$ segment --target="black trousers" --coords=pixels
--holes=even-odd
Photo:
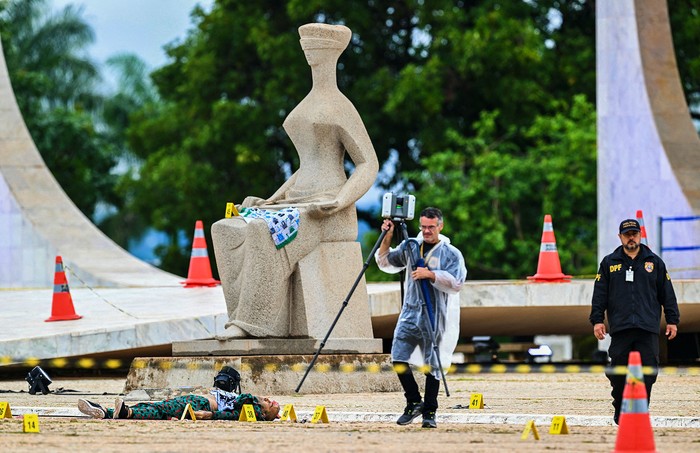
[[[421,401],[421,395],[418,385],[408,364],[404,362],[394,362],[394,365],[403,365],[403,372],[397,372],[401,384],[404,390],[404,393],[407,403],[417,403]],[[440,386],[440,380],[433,377],[433,374],[426,374],[425,393],[423,400],[424,404],[423,413],[433,412],[437,410],[438,406],[437,398]]]
[[[611,366],[626,366],[628,363],[628,356],[631,351],[638,351],[640,354],[642,365],[657,368],[659,364],[659,335],[642,329],[627,329],[611,335],[611,343],[608,352],[611,359]],[[607,375],[612,387],[611,396],[614,398],[612,404],[615,410],[615,420],[618,420],[623,397],[623,393],[626,382],[626,375],[615,375],[609,374]],[[650,401],[652,387],[656,380],[656,375],[645,375],[644,378],[648,402]]]

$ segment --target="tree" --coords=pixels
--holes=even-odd
[[[435,205],[446,208],[447,224],[446,232],[464,253],[470,268],[470,278],[522,278],[536,270],[543,215],[550,212],[556,221],[567,227],[557,231],[558,240],[571,246],[560,250],[562,262],[570,272],[585,273],[595,268],[595,116],[586,96],[595,94],[594,61],[594,12],[590,3],[573,1],[561,6],[554,2],[503,2],[481,1],[476,6],[448,8],[446,2],[428,18],[424,28],[430,31],[431,41],[426,45],[427,60],[420,70],[405,71],[391,94],[401,101],[396,104],[396,113],[409,111],[417,105],[427,112],[424,118],[417,114],[410,122],[421,125],[416,135],[421,169],[402,172],[406,187],[416,195],[420,206]],[[574,167],[583,180],[570,185],[566,175]],[[434,96],[425,96],[421,87],[436,86],[443,88]],[[370,278],[380,278],[371,271]]]
[[[484,112],[480,121],[474,124],[474,134],[466,137],[456,131],[448,131],[446,135],[453,144],[451,148],[424,159],[425,169],[410,176],[422,185],[416,196],[436,205],[448,207],[445,233],[449,235],[455,245],[467,254],[471,278],[521,278],[534,274],[537,264],[543,214],[553,214],[554,225],[561,225],[556,231],[560,257],[564,270],[588,273],[594,272],[596,265],[595,192],[595,114],[593,106],[582,96],[576,96],[571,105],[559,102],[558,113],[539,116],[527,127],[508,126],[505,134],[499,134],[500,112]],[[522,140],[530,143],[524,148],[517,144]]]
[[[700,133],[700,32],[700,6],[696,2],[684,0],[668,0],[668,6],[677,64],[686,98],[690,108],[690,113],[695,122]]]
[[[484,1],[479,7],[452,12],[461,19],[432,31],[443,46],[437,46],[426,65],[436,60],[441,72],[459,81],[452,84],[476,89],[455,104],[462,105],[473,102],[473,110],[464,109],[456,115],[439,115],[449,121],[443,127],[435,129],[429,142],[438,148],[422,157],[422,170],[406,173],[417,196],[425,202],[450,207],[449,218],[453,242],[464,251],[470,264],[472,278],[522,278],[536,269],[543,214],[550,213],[564,228],[557,230],[558,239],[570,248],[561,247],[560,256],[570,272],[588,272],[595,267],[595,124],[594,108],[579,93],[594,93],[595,80],[585,75],[594,73],[593,34],[578,33],[594,27],[594,14],[588,2],[572,2],[579,7],[560,6],[558,23],[554,25],[551,13],[554,2],[514,2],[506,4]],[[572,169],[576,169],[576,179],[570,178]]]

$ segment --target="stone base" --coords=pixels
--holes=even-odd
[[[156,400],[189,393],[202,393],[211,388],[218,370],[227,365],[239,370],[242,378],[241,387],[243,392],[263,396],[289,395],[294,394],[314,355],[265,355],[259,356],[175,357],[134,358],[126,380],[124,392],[129,400]],[[401,387],[391,365],[390,354],[342,354],[338,355],[319,355],[314,367],[308,374],[299,392],[303,394],[337,393],[388,392],[400,391]]]
[[[239,356],[305,354],[315,354],[321,344],[321,340],[313,338],[302,339],[276,338],[249,338],[247,339],[233,339],[221,340],[213,339],[176,342],[172,342],[172,355],[178,357],[203,356],[227,356],[234,355]],[[382,339],[350,338],[337,339],[329,338],[320,353],[325,354],[382,354]]]

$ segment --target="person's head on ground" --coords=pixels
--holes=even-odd
[[[432,207],[427,207],[420,212],[420,227],[423,237],[424,242],[431,244],[436,244],[439,240],[439,235],[443,228],[443,215],[439,208]]]
[[[641,230],[639,222],[634,219],[625,219],[620,223],[618,236],[625,251],[629,255],[636,255],[639,249],[640,243],[640,234]]]
[[[264,420],[269,421],[274,421],[278,416],[280,411],[280,407],[279,403],[267,397],[258,398],[261,407],[261,411],[263,415]]]

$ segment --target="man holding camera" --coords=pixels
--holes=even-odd
[[[423,416],[422,428],[436,428],[435,413],[438,407],[437,397],[440,385],[441,372],[438,362],[447,370],[459,336],[459,294],[467,275],[464,259],[460,251],[451,245],[448,238],[440,234],[444,225],[440,209],[429,207],[420,212],[420,233],[416,238],[402,241],[396,249],[390,249],[395,224],[391,219],[385,219],[381,228],[386,233],[374,258],[382,271],[389,273],[398,273],[412,263],[418,263],[406,272],[405,293],[402,309],[394,333],[391,355],[393,364],[404,391],[407,404],[403,415],[396,421],[400,425],[408,425],[419,415]],[[408,363],[415,365],[428,365],[431,371],[425,373],[426,380],[424,400]],[[440,358],[436,357],[432,338],[436,340]]]

